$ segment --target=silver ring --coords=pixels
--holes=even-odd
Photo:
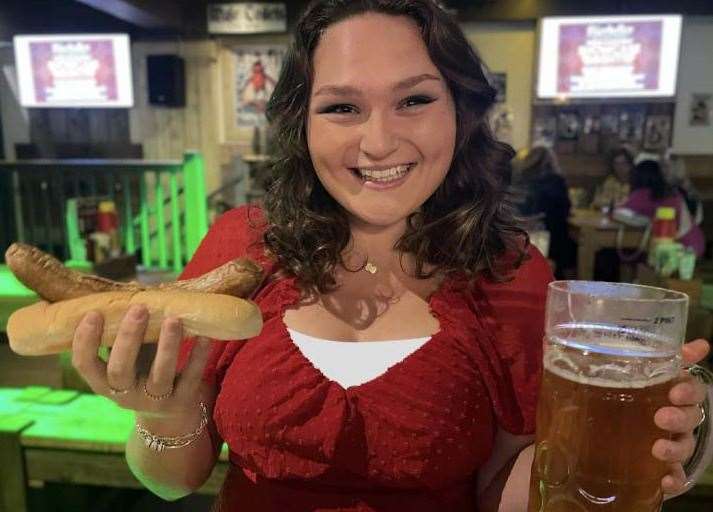
[[[701,426],[706,420],[706,411],[703,405],[699,403],[699,408],[701,413],[701,417],[695,428],[697,428]]]
[[[130,392],[133,387],[132,385],[131,387],[124,389],[119,389],[113,388],[110,384],[109,386],[109,392],[112,396],[123,395],[124,395]]]
[[[154,401],[159,401],[169,397],[173,394],[174,389],[173,385],[169,391],[161,395],[155,395],[149,392],[146,386],[146,382],[144,382],[143,387],[144,394],[149,398]]]

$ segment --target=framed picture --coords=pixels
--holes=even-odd
[[[573,110],[569,112],[561,112],[558,116],[557,126],[558,138],[564,140],[574,140],[579,137],[581,130],[581,122],[579,114]]]
[[[713,94],[704,93],[706,94],[699,93],[694,95],[693,93],[690,108],[689,125],[694,126],[710,126],[713,107]]]
[[[287,12],[286,3],[234,2],[232,3],[213,3],[207,5],[207,24],[208,32],[212,34],[245,34],[287,32]]]
[[[656,151],[662,150],[668,147],[670,143],[671,133],[671,117],[667,115],[652,115],[647,117],[645,131],[643,147],[647,150]]]
[[[554,147],[557,134],[556,130],[557,126],[557,119],[552,115],[541,117],[536,117],[534,121],[532,137],[533,145],[539,144],[548,147]]]
[[[643,138],[644,125],[645,121],[645,110],[642,108],[629,108],[620,110],[619,117],[619,139],[620,143],[624,143],[636,146],[640,145]]]
[[[265,115],[266,105],[274,89],[286,50],[283,46],[256,46],[234,48],[235,62],[235,111],[237,127],[246,127],[265,126],[267,122]]]

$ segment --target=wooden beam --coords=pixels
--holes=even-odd
[[[181,29],[183,25],[182,5],[178,2],[169,0],[74,0],[77,2],[88,6],[139,27],[147,29]]]

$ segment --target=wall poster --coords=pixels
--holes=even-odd
[[[713,107],[713,95],[708,93],[703,94],[693,94],[691,101],[689,121],[689,126],[710,126]]]
[[[646,120],[644,140],[643,146],[645,150],[660,151],[669,147],[671,136],[671,117],[667,115],[649,115]]]
[[[240,128],[253,127],[264,127],[267,123],[265,112],[267,103],[274,89],[286,51],[285,46],[256,46],[234,48],[235,62],[235,86],[236,126]]]

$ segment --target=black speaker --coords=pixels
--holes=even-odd
[[[149,104],[173,107],[185,107],[185,66],[184,59],[177,55],[167,54],[165,55],[151,55],[147,56],[147,76],[149,99]]]

